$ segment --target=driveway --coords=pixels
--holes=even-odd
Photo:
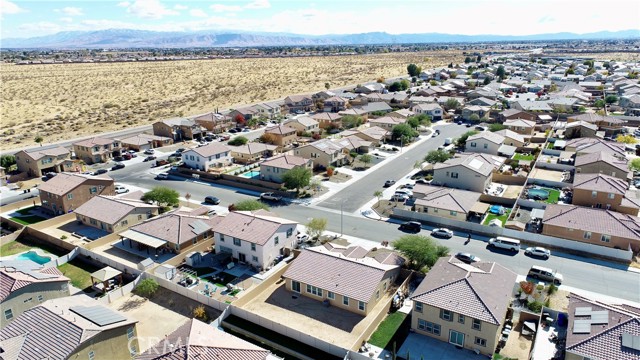
[[[451,359],[462,360],[486,360],[488,357],[484,355],[478,355],[467,349],[458,349],[453,345],[435,339],[427,336],[414,333],[410,333],[405,340],[397,354],[398,358],[406,359],[409,352],[411,359],[419,359],[424,356],[425,359],[434,360],[447,360]]]

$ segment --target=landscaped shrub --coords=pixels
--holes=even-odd
[[[543,305],[542,303],[538,301],[533,301],[535,302],[532,302],[527,305],[528,309],[535,313],[540,313],[542,309]]]
[[[521,281],[520,284],[521,289],[528,295],[532,293],[534,288],[534,284],[530,282],[525,281]]]

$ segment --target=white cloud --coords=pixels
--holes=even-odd
[[[208,17],[208,16],[203,10],[199,9],[191,9],[189,12],[190,15],[194,17]]]
[[[235,12],[242,11],[242,7],[241,6],[231,5],[218,4],[214,4],[210,6],[210,9],[214,11],[215,12]]]
[[[130,13],[141,18],[156,19],[160,19],[166,16],[179,15],[179,12],[168,8],[164,5],[158,0],[137,0],[130,4],[126,2],[118,4],[120,6],[126,7],[128,13]]]
[[[271,7],[271,3],[270,5],[269,0],[255,0],[250,3],[246,5],[245,6],[246,9],[262,9],[269,8]]]
[[[83,12],[81,8],[75,7],[63,7],[65,8],[53,10],[57,12],[61,12],[64,14],[70,16],[79,16],[83,15]]]
[[[70,17],[63,17],[59,19],[62,22],[68,23],[72,23],[73,21],[74,20]]]
[[[120,2],[116,5],[120,7],[125,7],[125,8],[130,6],[131,4],[131,3],[127,1],[122,1],[124,2]]]
[[[0,0],[0,16],[8,14],[16,14],[24,12],[26,12],[26,10],[20,7],[14,3],[10,1],[6,0]]]
[[[43,21],[45,22],[30,23],[26,23],[19,26],[18,29],[21,31],[33,33],[55,33],[61,31],[62,27],[60,25],[50,22]]]
[[[188,8],[189,7],[184,5],[178,4],[177,3],[174,7],[175,10],[187,10]]]

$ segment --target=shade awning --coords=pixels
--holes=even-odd
[[[490,204],[480,202],[476,202],[471,208],[469,211],[470,212],[479,213],[477,214],[482,214],[486,213],[489,208]]]
[[[130,239],[137,242],[148,246],[152,248],[158,248],[166,244],[167,241],[129,229],[124,232],[120,234],[121,237]]]
[[[121,274],[122,273],[118,270],[107,266],[108,267],[106,267],[95,272],[91,274],[91,277],[100,281],[103,282],[113,278]]]
[[[530,217],[533,219],[543,219],[544,217],[545,210],[543,209],[532,209]]]

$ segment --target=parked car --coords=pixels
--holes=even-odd
[[[427,184],[427,185],[432,183],[433,180],[426,180],[428,179],[421,178],[416,181],[416,183],[423,184]]]
[[[249,132],[252,131],[248,128],[246,128],[242,130],[242,132],[246,132],[244,133]]]
[[[402,230],[410,232],[420,232],[422,228],[422,224],[420,222],[416,221],[409,221],[400,225],[400,230]]]
[[[132,154],[136,154],[136,151],[134,150],[128,150],[128,153],[134,155]]]
[[[453,231],[450,230],[446,228],[435,228],[431,233],[431,235],[435,237],[446,238],[451,238],[453,235]]]
[[[238,132],[234,127],[233,129],[231,129],[227,132],[234,134]]]
[[[184,148],[178,148],[176,151],[176,153],[182,153],[188,149]]]
[[[394,180],[387,180],[386,182],[385,180],[384,187],[389,187],[395,184],[397,182]]]
[[[221,202],[220,201],[217,197],[213,196],[206,196],[204,200],[204,203],[209,204],[217,205]]]
[[[57,176],[58,173],[54,172],[49,172],[45,174],[45,177],[48,179],[50,179],[56,176]]]
[[[158,176],[154,177],[158,180],[164,180],[169,179],[169,174],[167,173],[161,173],[159,174],[156,175]]]
[[[295,110],[295,114],[303,114],[306,113],[302,110]]]
[[[219,137],[219,141],[226,141],[230,139],[230,136],[228,135],[222,135]]]
[[[517,253],[520,249],[520,242],[519,240],[501,236],[497,236],[499,237],[489,239],[488,247],[499,248],[509,250]]]
[[[156,159],[156,156],[148,156],[142,161],[146,162],[151,161]]]
[[[469,263],[478,262],[482,260],[478,257],[469,253],[462,252],[458,252],[455,256],[455,257],[464,262]]]
[[[463,125],[463,123],[460,119],[459,121],[457,121],[458,126],[459,125]]]
[[[299,244],[304,242],[310,240],[310,236],[308,234],[304,233],[301,233],[296,236],[296,237]]]
[[[551,269],[539,266],[532,266],[527,275],[529,277],[536,279],[553,282],[556,285],[561,285],[563,280],[563,276],[555,271]]]
[[[122,156],[123,159],[126,160],[130,160],[132,159],[132,155],[128,153],[124,153]]]
[[[151,155],[152,155],[156,152],[155,151],[154,149],[146,149],[144,152],[144,154]]]
[[[400,188],[395,191],[395,194],[407,195],[408,197],[412,197],[413,195],[413,191],[407,188]]]
[[[399,194],[397,193],[392,196],[391,195],[390,201],[395,202],[400,202],[404,203],[406,201],[410,198],[408,195],[404,194]]]
[[[107,173],[109,171],[106,169],[100,169],[95,171],[95,175],[99,175]]]
[[[272,192],[268,192],[264,193],[261,193],[260,195],[260,199],[262,200],[269,201],[273,201],[277,202],[282,200],[282,197],[278,196]]]
[[[82,173],[83,175],[94,176],[95,174],[94,172],[90,171],[86,171]]]
[[[525,255],[540,257],[544,258],[545,260],[549,258],[551,254],[550,250],[547,249],[543,247],[529,247],[525,249]]]
[[[125,168],[125,164],[120,163],[116,163],[111,169],[112,171],[120,169]]]
[[[165,159],[155,160],[155,165],[156,167],[159,166],[167,165],[169,162]]]
[[[116,185],[115,188],[115,193],[117,194],[121,194],[129,192],[129,189],[128,189],[121,185]]]
[[[113,160],[117,162],[123,161],[126,159],[122,156],[116,156],[112,158],[114,159]]]
[[[401,185],[400,189],[408,189],[412,190],[414,188],[415,184],[413,183],[409,183]]]

